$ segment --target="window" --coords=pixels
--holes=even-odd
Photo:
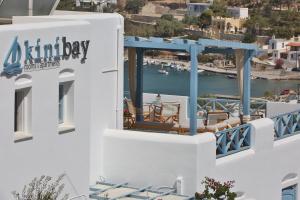
[[[282,43],[282,48],[284,48],[284,43]]]
[[[295,185],[282,189],[282,200],[295,200],[297,199],[297,195],[296,191],[297,187],[298,186]]]
[[[23,88],[15,91],[14,113],[14,123],[15,141],[22,140],[29,138],[31,138],[30,132],[31,126],[31,88]]]
[[[59,85],[58,105],[58,115],[59,129],[59,133],[64,133],[68,132],[73,131],[75,130],[74,125],[74,83],[73,81],[70,81],[66,82],[61,82]]]

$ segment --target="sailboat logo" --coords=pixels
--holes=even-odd
[[[4,67],[3,72],[8,75],[13,75],[21,73],[22,71],[20,60],[21,60],[21,48],[18,42],[18,38],[17,35],[14,39],[14,40],[4,61]]]

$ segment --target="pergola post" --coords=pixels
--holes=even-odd
[[[190,135],[194,135],[197,134],[197,107],[198,87],[198,61],[197,57],[198,53],[198,49],[197,45],[191,45],[190,48],[190,58],[191,62],[190,79]]]
[[[143,117],[143,63],[144,49],[140,48],[137,48],[136,50],[137,58],[137,62],[136,75],[137,79],[136,92],[136,105],[135,103],[136,111],[136,120],[137,122],[141,122],[144,120]]]
[[[251,88],[251,61],[253,52],[249,51],[251,50],[246,50],[245,53],[244,57],[244,61],[243,80],[243,119],[242,117],[243,123],[248,123],[246,122],[250,121],[250,100],[251,94],[250,96]]]
[[[235,59],[236,63],[237,73],[238,86],[240,99],[239,110],[239,116],[242,116],[243,114],[242,105],[243,107],[243,78],[244,64],[245,58],[244,60],[245,51],[242,49],[236,49],[235,52]]]

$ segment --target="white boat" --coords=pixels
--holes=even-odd
[[[154,60],[150,60],[150,64],[152,65],[156,65],[156,61]]]
[[[201,73],[205,71],[206,70],[198,69],[198,73]]]
[[[177,68],[177,64],[176,63],[172,63],[170,66],[172,69]]]
[[[162,74],[168,75],[169,72],[167,70],[161,69],[157,71]]]
[[[163,61],[162,66],[165,67],[171,67],[171,63],[164,63]]]
[[[238,77],[235,75],[227,75],[226,77],[230,79],[236,79]]]
[[[183,70],[183,66],[181,65],[176,65],[176,70],[178,71],[182,71]]]

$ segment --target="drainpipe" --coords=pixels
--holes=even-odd
[[[33,0],[28,0],[28,14],[29,16],[33,16]]]

